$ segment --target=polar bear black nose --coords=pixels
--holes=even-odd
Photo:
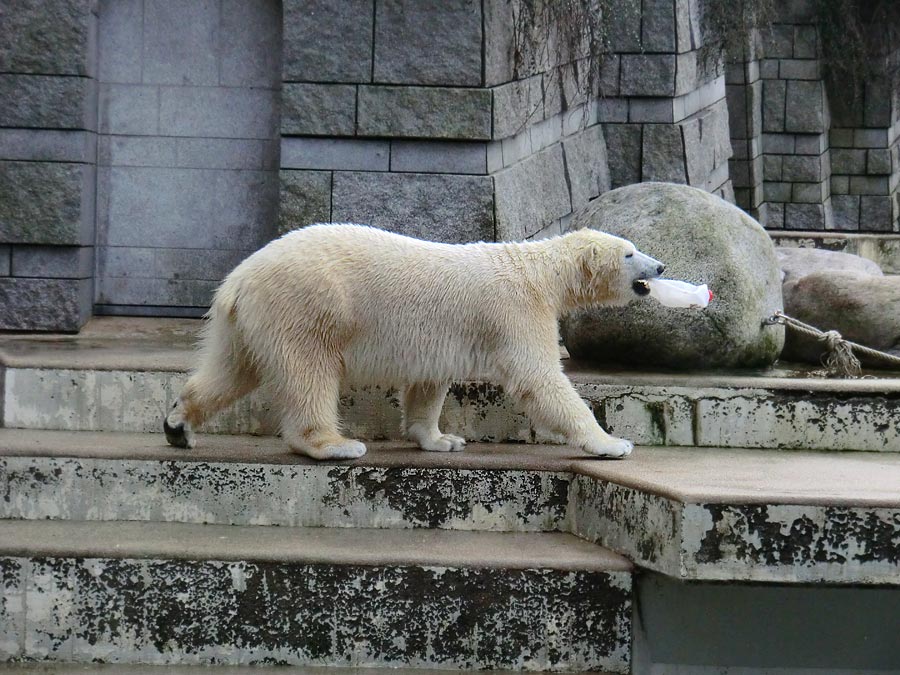
[[[665,266],[664,264],[660,264],[657,268],[657,273],[660,275],[662,275],[665,270]]]

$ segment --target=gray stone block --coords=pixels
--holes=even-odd
[[[110,167],[102,170],[97,198],[98,212],[97,220],[101,244],[109,246],[255,250],[273,237],[278,193],[277,175],[271,171],[125,167]]]
[[[815,17],[816,5],[815,0],[784,0],[779,4],[780,18],[787,23],[811,23]]]
[[[0,162],[0,242],[41,244],[78,245],[92,242],[93,212],[94,194],[93,167],[81,164],[29,162]]]
[[[99,92],[99,129],[101,133],[123,135],[151,135],[159,133],[159,87],[122,84],[101,84]]]
[[[816,27],[812,25],[804,26],[794,26],[794,37],[793,54],[794,58],[809,59],[816,58],[818,54],[817,39],[817,31]]]
[[[94,163],[97,143],[96,137],[92,132],[80,131],[63,131],[39,129],[0,129],[0,159],[58,162]]]
[[[557,68],[547,73],[541,75],[544,118],[548,118],[553,117],[561,113],[566,106],[564,101],[562,75],[563,71],[562,68]]]
[[[99,13],[99,42],[98,77],[101,82],[110,83],[141,83],[142,74],[143,10],[143,0],[117,0],[110,2],[104,2]]]
[[[794,182],[792,185],[792,190],[791,201],[795,203],[814,203],[816,204],[824,202],[829,193],[829,182],[814,182],[810,183]]]
[[[332,173],[328,171],[303,171],[283,170],[279,172],[280,186],[278,218],[278,233],[282,234],[293,229],[320,222],[331,222]]]
[[[282,135],[317,135],[352,136],[355,131],[355,121],[357,101],[357,88],[351,85],[294,83],[285,83],[282,89],[281,129]]]
[[[7,245],[0,245],[0,277],[9,276],[11,269],[11,246]]]
[[[792,134],[763,134],[762,139],[762,149],[765,154],[793,154],[795,150],[795,136]]]
[[[609,124],[604,127],[605,131],[611,182],[611,187],[615,188],[641,181],[642,126],[638,124]]]
[[[889,133],[887,129],[855,129],[853,133],[853,143],[856,148],[884,148],[889,146]]]
[[[641,45],[643,50],[649,52],[676,52],[676,44],[675,8],[673,0],[643,0],[641,30]]]
[[[825,206],[821,204],[793,204],[789,203],[785,205],[785,228],[797,230],[822,230],[826,229],[825,210]]]
[[[562,146],[559,144],[533,155],[511,167],[499,172],[494,176],[496,208],[496,238],[502,241],[526,239],[554,221],[570,213],[572,209],[566,177]]]
[[[794,59],[781,59],[779,65],[779,78],[784,79],[807,80],[815,80],[819,79],[821,75],[818,60]]]
[[[0,74],[0,123],[7,127],[95,130],[96,125],[93,113],[95,90],[94,80],[82,77],[35,75],[20,75]]]
[[[7,3],[0,9],[0,72],[70,75],[91,75],[90,31],[91,13],[94,3],[90,0],[19,0]]]
[[[482,16],[480,0],[420,0],[416,2],[401,0],[386,0],[376,3],[375,16],[374,83],[437,85],[477,86],[482,84]]]
[[[867,157],[867,174],[891,174],[891,151],[887,149],[871,149],[866,151]]]
[[[142,84],[210,86],[218,84],[219,15],[220,3],[216,0],[195,0],[189,3],[174,3],[170,0],[144,0],[142,60]]]
[[[767,228],[774,229],[780,229],[784,228],[784,204],[776,203],[769,203],[764,205],[765,207],[765,220],[764,224]]]
[[[691,0],[675,0],[676,48],[678,53],[687,52],[700,46],[693,43],[691,31]]]
[[[673,123],[676,118],[672,98],[632,98],[628,100],[628,121],[635,123]]]
[[[121,278],[104,276],[97,279],[97,305],[123,305],[135,307],[208,307],[220,280],[211,280],[129,277]]]
[[[854,147],[854,129],[833,128],[829,130],[829,140],[831,148],[849,148]]]
[[[610,180],[607,151],[601,125],[596,125],[564,140],[565,165],[570,186],[571,204],[573,212],[579,209],[592,199],[610,189]]]
[[[390,171],[430,173],[473,174],[484,174],[488,172],[487,161],[487,144],[483,142],[400,141],[392,141],[390,149]]]
[[[512,136],[521,132],[528,126],[544,119],[542,79],[539,75],[522,80],[518,80],[493,88],[492,92],[493,100],[493,138],[502,139]]]
[[[494,204],[492,178],[487,176],[471,176],[379,173],[367,172],[335,172],[333,180],[332,219],[337,222],[353,222],[367,224],[414,237],[454,243],[494,239]]]
[[[281,3],[277,0],[259,0],[249,3],[244,0],[221,0],[221,12],[219,45],[220,85],[246,87],[279,87],[282,80],[282,50],[278,48],[282,43],[282,20]],[[342,43],[342,50],[347,45]]]
[[[862,195],[887,195],[889,192],[889,179],[885,176],[850,176],[850,193]]]
[[[160,87],[159,131],[161,135],[256,139],[270,139],[276,137],[278,115],[277,92],[261,88],[179,87]],[[285,103],[282,115],[286,114],[288,107]]]
[[[7,277],[0,279],[0,307],[5,308],[0,314],[0,330],[54,331],[67,332],[76,332],[81,328],[90,316],[92,299],[92,281],[88,279],[39,279]]]
[[[791,190],[792,184],[785,182],[768,182],[767,180],[764,184],[764,193],[766,202],[789,202],[791,199]]]
[[[827,131],[823,85],[822,81],[810,81],[790,80],[786,82],[787,87],[785,109],[785,130],[789,132],[818,133]]]
[[[760,63],[760,77],[765,80],[779,79],[779,64],[777,59],[763,59]]]
[[[892,197],[888,196],[862,196],[860,199],[861,203],[860,208],[860,230],[865,231],[892,232],[893,228],[892,203]]]
[[[112,291],[123,279],[141,279],[158,281],[181,280],[220,281],[245,258],[251,254],[252,250],[187,249],[181,248],[108,247],[104,246],[97,249],[99,279],[107,282],[105,288]],[[107,292],[105,300],[125,300]],[[132,304],[159,304],[147,301]]]
[[[621,74],[620,91],[623,96],[673,96],[675,91],[675,81],[676,59],[675,55],[622,54],[621,58]]]
[[[763,169],[764,181],[782,181],[782,155],[765,155],[764,158]]]
[[[642,142],[642,180],[681,183],[687,183],[685,160],[685,149],[681,127],[677,125],[649,124],[644,126]]]
[[[642,5],[641,0],[614,0],[609,6],[609,29],[610,51],[617,53],[640,52],[642,48]]]
[[[849,195],[834,195],[831,199],[833,215],[833,222],[835,229],[850,231],[855,231],[859,229],[860,219],[860,197]]]
[[[702,85],[702,73],[698,68],[699,51],[692,51],[677,55],[676,75],[675,84],[675,95],[678,96],[689,93]]]
[[[417,137],[469,140],[489,140],[491,136],[491,90],[430,87],[359,86],[357,131],[359,135],[372,136]]]
[[[842,176],[832,176],[830,180],[831,190],[832,195],[845,195],[849,194],[849,176],[844,175]]]
[[[791,25],[775,24],[768,27],[764,27],[760,32],[760,36],[762,40],[763,54],[767,59],[780,58],[791,58],[793,54],[794,27]]]
[[[629,100],[622,98],[603,98],[598,101],[598,121],[605,123],[609,122],[622,123],[628,121],[629,111]],[[642,101],[639,99],[631,99],[635,103]]]
[[[187,168],[240,170],[245,169],[253,169],[274,170],[278,168],[278,148],[276,140],[268,140],[216,138],[175,138],[176,160],[170,166]]]
[[[828,133],[821,133],[819,134],[797,135],[795,139],[795,147],[794,151],[796,154],[811,155],[822,155],[828,148]]]
[[[514,136],[502,139],[501,144],[503,166],[509,166],[533,154],[534,150],[532,144],[531,134],[527,130]]]
[[[12,247],[12,275],[17,277],[82,279],[93,277],[93,255],[94,251],[93,247],[44,246],[17,245]]]
[[[133,136],[101,135],[98,142],[98,163],[102,166],[143,166],[172,167],[177,166],[178,153],[177,151],[178,139],[169,137],[149,136]],[[190,139],[205,141],[206,139]]]
[[[485,80],[484,84],[488,87],[507,82],[513,79],[513,75],[516,64],[514,37],[515,27],[513,12],[513,4],[504,0],[486,0],[483,4],[484,43],[483,47]],[[518,72],[520,77],[526,74],[522,72]]]
[[[281,167],[287,169],[357,170],[368,171],[388,171],[390,167],[390,143],[386,140],[335,139],[327,138],[300,138],[284,137],[281,143]]]
[[[764,132],[784,132],[785,125],[786,82],[779,80],[765,80],[763,83],[763,114],[762,123]]]
[[[783,160],[783,180],[788,181],[815,182],[823,180],[824,176],[823,166],[821,156],[808,156],[796,155],[794,156],[785,156]]]
[[[868,127],[889,127],[892,123],[892,92],[888,86],[868,83],[865,88],[863,114],[864,124]]]
[[[283,0],[283,81],[288,82],[313,82],[354,83],[371,82],[374,0],[346,0],[336,3],[331,0]]]
[[[830,151],[832,172],[836,174],[866,174],[866,151],[855,149],[843,149],[835,148]]]

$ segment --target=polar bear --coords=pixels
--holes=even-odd
[[[561,370],[558,345],[558,317],[574,308],[599,304],[620,305],[649,292],[644,280],[660,276],[665,267],[621,238],[587,229],[535,242],[450,244],[427,242],[365,226],[346,224],[317,224],[288,233],[248,257],[231,272],[216,292],[201,341],[198,364],[163,423],[168,443],[180,447],[194,447],[193,429],[210,415],[265,383],[280,411],[282,436],[293,451],[318,459],[348,459],[363,456],[366,445],[340,435],[338,406],[341,384],[390,384],[402,387],[405,434],[426,451],[459,451],[465,439],[440,431],[439,417],[450,381],[475,379],[496,382],[518,401],[537,426],[563,435],[568,443],[592,455],[622,457],[632,452],[632,442],[607,435]]]

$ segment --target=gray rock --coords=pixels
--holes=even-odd
[[[93,80],[81,77],[53,76],[12,75],[0,75],[0,119],[5,127],[11,127],[94,130],[87,104],[89,94],[94,91]]]
[[[820,271],[786,282],[784,288],[785,313],[824,331],[837,330],[844,338],[875,349],[891,351],[900,357],[900,276],[879,276],[843,271]],[[825,350],[821,342],[793,331],[788,331],[784,354],[785,359],[820,364]],[[887,367],[882,361],[862,359],[865,365]]]
[[[376,3],[374,65],[374,82],[401,84],[476,86],[482,83],[482,20],[480,0],[420,0],[412,3],[398,0],[387,0]]]
[[[357,98],[356,87],[351,85],[321,84],[284,84],[282,91],[281,134],[350,136],[354,135]]]
[[[326,82],[353,83],[370,81],[372,62],[372,33],[374,13],[372,7],[372,0],[346,0],[336,3],[331,0],[284,0],[283,71],[284,82]]]
[[[763,325],[764,320],[782,308],[780,275],[773,246],[765,230],[740,209],[700,189],[673,184],[643,183],[614,190],[602,196],[574,218],[570,228],[589,227],[625,237],[635,243],[639,249],[667,264],[666,277],[707,284],[716,296],[705,311],[666,308],[651,299],[640,299],[623,308],[600,308],[576,311],[562,321],[562,338],[573,357],[606,364],[673,367],[680,369],[726,367],[750,367],[770,364],[778,358],[783,345],[783,328]]]
[[[90,243],[92,223],[89,218],[87,199],[93,200],[89,173],[93,171],[92,167],[80,164],[29,162],[0,162],[0,241],[11,243],[74,245]]]
[[[315,223],[331,221],[331,201],[332,171],[305,171],[283,170],[279,172],[280,186],[278,222],[278,233],[282,234],[293,229]]]
[[[775,251],[779,264],[784,275],[784,282],[793,281],[809,274],[826,271],[839,272],[852,272],[877,276],[882,276],[882,270],[874,261],[852,254],[813,248],[785,247],[776,247]]]
[[[3,310],[0,314],[0,330],[28,330],[77,332],[90,316],[92,283],[90,279],[38,279],[7,277],[0,279],[0,306]]]
[[[483,240],[488,241],[494,239],[494,210],[492,178],[488,176],[437,175],[431,174],[400,174],[369,172],[335,172],[333,182],[332,219],[336,222],[352,222],[366,224],[407,235],[431,240],[455,243]]]
[[[89,25],[93,0],[18,0],[17,2],[0,4],[0,72],[72,75],[90,75]]]
[[[358,96],[358,134],[365,136],[419,137],[470,140],[491,140],[491,90],[468,88],[422,87],[360,86]],[[352,118],[353,108],[348,111]]]

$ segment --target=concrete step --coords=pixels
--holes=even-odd
[[[608,430],[644,445],[884,451],[900,452],[900,377],[878,376],[852,380],[832,380],[812,377],[809,369],[782,367],[756,372],[689,374],[596,371],[569,362],[566,372]],[[93,320],[79,336],[7,336],[0,338],[0,361],[4,369],[2,425],[10,428],[88,431],[161,432],[161,419],[182,386],[193,358],[190,347],[200,323],[188,320],[102,318]],[[444,427],[473,441],[547,441],[500,389],[484,382],[454,383],[444,409]],[[342,412],[348,434],[363,439],[390,439],[399,437],[400,413],[396,390],[379,387],[349,389],[342,398]],[[229,434],[273,434],[277,429],[266,395],[258,392],[208,422],[202,431]]]
[[[630,671],[631,564],[621,556],[568,534],[261,527],[139,522],[26,521],[0,520],[0,576],[3,601],[0,606],[0,658],[122,663],[333,665],[481,669]]]
[[[274,665],[246,666],[199,665],[189,666],[160,665],[92,664],[43,662],[39,663],[0,663],[0,675],[176,675],[202,675],[213,671],[217,675],[385,675],[385,669],[309,666],[278,666]],[[401,675],[446,675],[448,670],[410,668],[404,668]],[[492,675],[506,675],[517,671],[492,670]],[[582,675],[609,675],[598,670]]]
[[[404,443],[374,442],[366,456],[353,462],[319,463],[287,453],[277,438],[205,435],[193,452],[168,448],[159,436],[142,434],[5,430],[0,430],[0,519],[122,520],[317,527],[414,528],[522,532],[565,531],[620,552],[640,566],[679,580],[900,586],[900,456],[894,454],[643,447],[623,462],[592,459],[565,447],[518,444],[474,444],[461,453],[426,453]]]

